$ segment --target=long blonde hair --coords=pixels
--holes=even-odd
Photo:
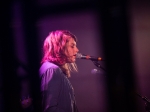
[[[43,62],[47,61],[51,62],[59,66],[66,75],[68,77],[72,76],[70,74],[71,71],[77,71],[77,67],[75,63],[65,63],[65,61],[64,61],[66,57],[65,52],[66,48],[65,50],[66,45],[71,37],[72,38],[75,40],[76,43],[77,39],[75,35],[74,35],[70,32],[66,30],[58,30],[50,32],[46,39],[45,39],[43,47],[44,55],[42,59],[41,63],[45,63]]]

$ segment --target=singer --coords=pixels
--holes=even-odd
[[[39,74],[41,81],[42,102],[42,111],[45,112],[78,112],[75,99],[74,92],[73,88],[68,78],[71,76],[70,72],[73,71],[77,71],[77,67],[75,63],[76,59],[76,55],[79,50],[78,49],[76,45],[76,41],[77,41],[76,37],[71,32],[64,30],[57,30],[50,32],[50,33],[47,37],[44,42],[43,49],[44,54],[41,62],[41,66],[39,70]]]

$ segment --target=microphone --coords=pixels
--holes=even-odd
[[[80,54],[82,53],[77,53],[76,56],[76,58],[83,59],[85,59],[95,61],[102,61],[104,60],[100,57],[96,57],[88,55]]]

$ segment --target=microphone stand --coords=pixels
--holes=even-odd
[[[140,97],[145,101],[146,101],[145,104],[145,108],[146,112],[150,112],[150,100],[145,96],[140,96],[142,95],[135,93]]]
[[[145,108],[146,112],[150,112],[150,100],[145,96],[141,96],[141,95],[136,93],[138,96],[142,98],[145,102]],[[105,69],[100,65],[99,61],[93,61],[92,59],[92,61],[94,64],[95,65],[100,69],[103,69],[106,73],[106,69]]]
[[[92,61],[94,64],[95,65],[100,69],[100,68],[104,70],[106,73],[106,69],[105,69],[100,65],[99,61],[93,61],[92,59]]]
[[[145,102],[145,108],[146,112],[150,112],[150,100],[145,96],[141,96],[141,95],[136,93],[138,96],[142,98]],[[99,61],[93,61],[92,59],[92,61],[94,64],[95,65],[100,69],[103,69],[106,73],[106,69],[105,69],[100,65]]]

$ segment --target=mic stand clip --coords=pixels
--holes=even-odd
[[[106,70],[100,65],[99,61],[93,61],[92,59],[92,61],[96,67],[97,66],[100,70],[100,68],[104,70],[105,72]]]

